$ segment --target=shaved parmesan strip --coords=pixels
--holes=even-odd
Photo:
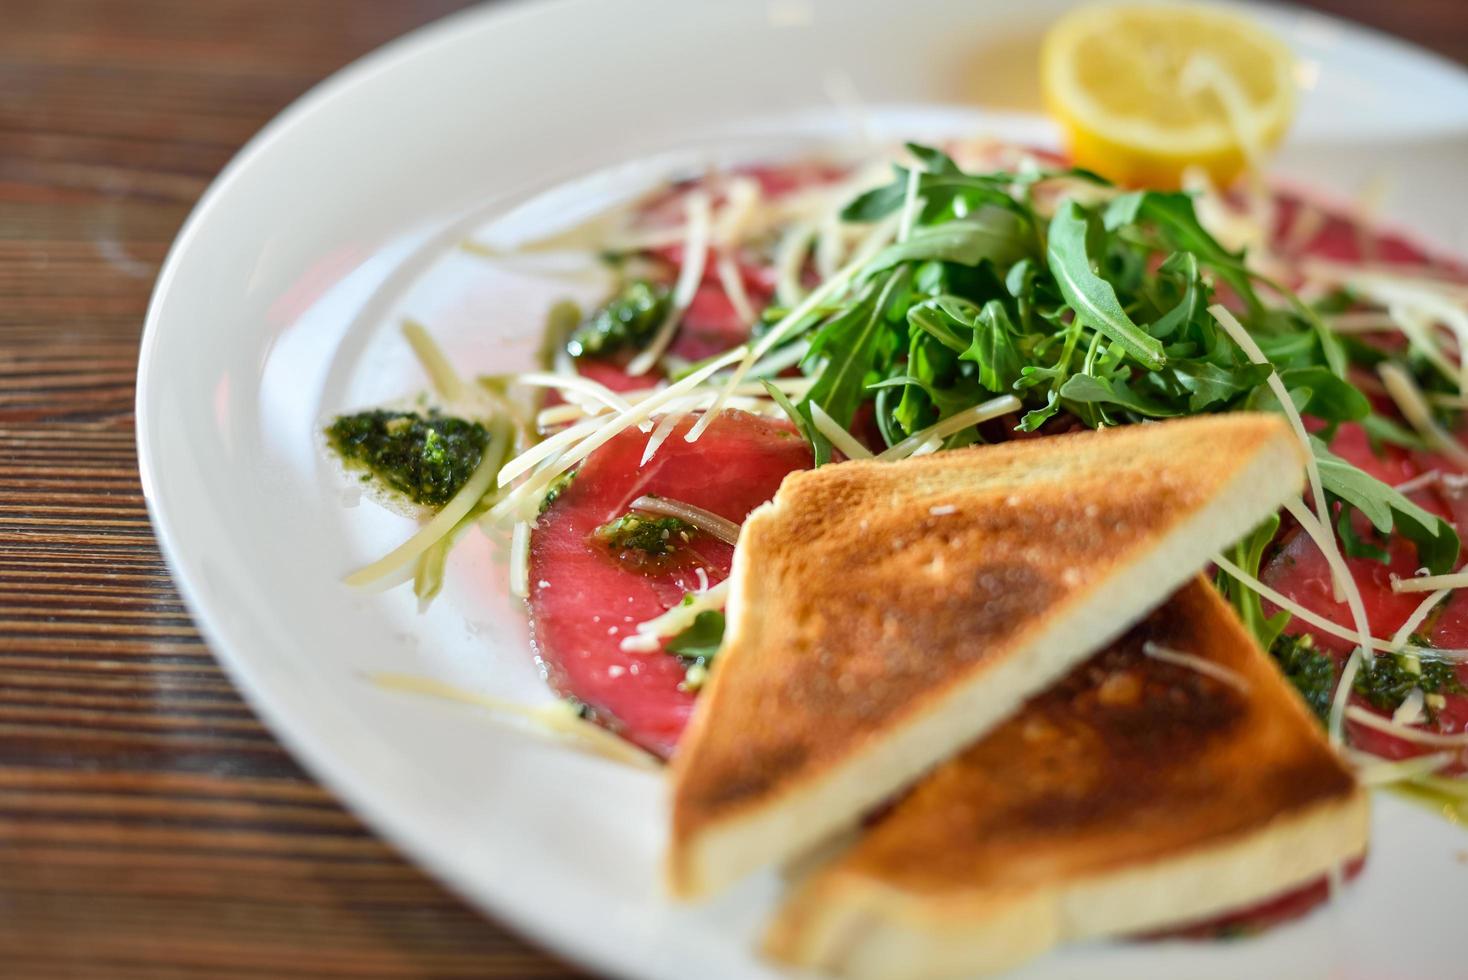
[[[1418,744],[1441,747],[1468,747],[1468,732],[1453,734],[1444,734],[1425,731],[1421,729],[1398,724],[1357,705],[1351,705],[1345,709],[1345,714],[1351,721],[1387,734]]]
[[[775,297],[782,306],[791,307],[799,303],[805,294],[800,277],[816,233],[815,226],[808,224],[797,224],[786,231],[776,246],[773,263],[775,275]]]
[[[652,653],[661,649],[663,638],[674,636],[691,626],[699,613],[721,608],[727,600],[730,584],[728,579],[702,592],[691,593],[680,603],[659,616],[636,625],[634,634],[624,637],[619,644],[622,651]]]
[[[938,451],[942,445],[942,439],[935,437],[929,439],[912,452],[907,458],[909,459],[916,458],[932,454]]]
[[[534,421],[541,430],[603,413],[604,409],[598,406],[589,411],[584,405],[564,404],[540,410]],[[725,407],[738,407],[746,410],[764,412],[772,406],[760,381],[739,384]],[[768,379],[776,387],[798,400],[814,385],[816,379],[803,377],[785,378]],[[621,393],[627,401],[635,405],[661,389],[650,388]],[[709,391],[690,401],[690,410],[697,407],[698,402],[711,401],[716,392]],[[645,429],[652,428],[646,423],[642,423]]]
[[[850,263],[825,281],[773,326],[755,346],[747,351],[712,407],[689,431],[684,438],[690,443],[696,441],[720,409],[731,391],[742,381],[752,366],[761,358],[786,340],[807,314],[831,296],[847,286],[870,260],[887,242],[895,231],[898,215],[894,214],[878,224],[863,243]]]
[[[582,424],[595,424],[598,428],[547,467],[539,470],[492,508],[487,516],[496,523],[523,509],[532,498],[537,498],[556,476],[570,468],[623,431],[653,416],[659,409],[692,391],[721,369],[745,357],[749,351],[743,346],[729,352],[612,418],[599,417]]]
[[[1442,478],[1442,472],[1437,469],[1431,469],[1392,488],[1405,495],[1440,483]]]
[[[630,509],[680,519],[730,545],[736,544],[740,533],[740,525],[712,512],[681,501],[653,496],[641,496],[632,502]]]
[[[575,707],[564,701],[538,706],[529,706],[470,691],[431,678],[384,672],[367,675],[369,681],[385,689],[428,696],[487,709],[495,715],[519,718],[531,724],[534,731],[561,740],[568,740],[582,749],[610,759],[648,769],[658,769],[662,767],[657,759],[624,739],[580,717]]]
[[[1345,600],[1358,632],[1357,641],[1363,650],[1370,650],[1372,637],[1363,598],[1328,527],[1319,523],[1301,501],[1291,499],[1283,506],[1295,518],[1321,551],[1336,577],[1344,586]]]
[[[1379,172],[1370,178],[1358,193],[1352,209],[1353,229],[1358,252],[1368,260],[1379,258],[1379,239],[1371,230],[1384,205],[1391,188],[1391,183],[1387,173]]]
[[[645,467],[665,441],[675,427],[688,413],[688,408],[680,407],[676,410],[670,410],[658,424],[650,436],[639,462],[639,468]]]
[[[605,410],[602,406],[588,406],[572,403],[566,403],[542,409],[536,416],[535,422],[538,430],[543,432],[561,425],[576,421],[585,417],[602,414]]]
[[[1430,295],[1445,299],[1468,303],[1468,284],[1441,277],[1440,270],[1424,265],[1340,262],[1322,259],[1311,259],[1301,264],[1301,270],[1307,277],[1332,286],[1347,286],[1369,298],[1379,289],[1410,291],[1414,295]]]
[[[757,210],[761,197],[761,188],[758,182],[748,177],[736,177],[728,182],[726,202],[720,213],[713,237],[726,251],[739,245]]]
[[[850,459],[871,459],[873,454],[817,404],[811,403],[812,418],[816,428],[830,441],[832,445]]]
[[[1390,642],[1395,649],[1404,648],[1411,636],[1426,619],[1432,609],[1448,595],[1450,590],[1444,589],[1433,592],[1414,610],[1393,635]]]
[[[564,392],[582,394],[616,411],[625,411],[631,406],[624,398],[601,383],[580,375],[568,375],[556,373],[530,372],[514,376],[515,383],[526,386],[550,388]]]
[[[1416,307],[1398,303],[1388,306],[1388,315],[1397,329],[1409,342],[1414,349],[1420,353],[1446,378],[1458,386],[1460,394],[1465,390],[1461,361],[1457,364],[1445,353],[1439,341],[1441,335],[1436,333],[1430,320]]]
[[[461,402],[467,399],[469,388],[457,373],[442,350],[422,324],[412,319],[404,319],[401,328],[401,332],[429,377],[432,388],[447,402]]]
[[[701,191],[693,191],[687,195],[687,234],[683,244],[683,260],[673,294],[669,312],[648,346],[629,362],[626,370],[629,375],[638,376],[647,373],[657,362],[671,342],[703,276],[711,234],[711,213],[708,195]]]
[[[1346,662],[1334,693],[1327,721],[1328,736],[1332,745],[1339,747],[1344,744],[1344,720],[1349,709],[1347,705],[1353,686],[1355,678],[1362,665],[1362,650],[1358,646],[1351,653]]]
[[[1391,583],[1393,592],[1399,593],[1414,592],[1434,592],[1442,589],[1445,595],[1447,591],[1468,587],[1468,571],[1460,571],[1449,574],[1408,578],[1393,577]]]
[[[500,487],[505,486],[543,460],[552,457],[590,435],[610,420],[610,416],[598,415],[537,443],[507,463],[498,471],[497,482]]]
[[[942,440],[962,430],[999,416],[1020,410],[1022,404],[1014,395],[1003,395],[959,412],[911,435],[879,454],[877,458],[886,461],[896,461],[916,455],[916,450],[933,439]]]
[[[1210,234],[1231,251],[1244,251],[1251,254],[1264,243],[1265,233],[1253,220],[1235,210],[1214,184],[1206,170],[1190,165],[1182,174],[1183,189],[1194,196],[1195,210],[1200,222]]]
[[[716,270],[721,286],[733,309],[742,324],[749,326],[754,324],[758,316],[754,309],[742,276],[732,255],[725,251],[721,251],[716,262]]]
[[[1221,305],[1215,304],[1207,308],[1210,314],[1253,363],[1271,366],[1271,371],[1267,381],[1303,449],[1306,462],[1306,468],[1316,514],[1321,525],[1328,528],[1332,524],[1323,489],[1323,484],[1314,452],[1302,420],[1279,375],[1252,337],[1231,312]],[[1327,542],[1317,542],[1328,556],[1332,553],[1340,557],[1333,536],[1327,536]],[[1336,574],[1333,578],[1335,583],[1335,597],[1338,602],[1347,586]]]
[[[687,236],[687,226],[676,226],[636,230],[608,237],[604,242],[598,243],[596,247],[606,252],[617,253],[646,251],[670,247],[683,242]]]
[[[1378,372],[1388,392],[1408,422],[1436,448],[1460,464],[1468,466],[1468,451],[1436,421],[1420,390],[1404,369],[1385,361],[1378,368]]]
[[[1246,679],[1236,671],[1193,654],[1173,649],[1147,640],[1143,645],[1142,652],[1151,658],[1195,671],[1233,687],[1246,694],[1250,687]]]
[[[1330,329],[1337,333],[1350,334],[1389,331],[1394,332],[1398,331],[1398,323],[1391,314],[1379,312],[1351,312],[1339,314],[1325,318]]]
[[[1290,227],[1284,238],[1283,249],[1293,255],[1303,250],[1320,235],[1326,226],[1327,218],[1325,212],[1307,202],[1301,201]]]
[[[519,598],[528,598],[529,586],[528,564],[530,529],[528,523],[522,521],[515,524],[512,532],[509,562],[509,587],[511,594]]]
[[[1399,760],[1386,760],[1370,754],[1356,751],[1348,751],[1348,757],[1356,766],[1356,778],[1365,787],[1378,787],[1398,783],[1434,773],[1454,761],[1454,753],[1442,752]]]
[[[1365,298],[1388,308],[1406,331],[1411,328],[1404,321],[1412,317],[1443,323],[1456,339],[1460,348],[1468,347],[1468,288],[1450,281],[1408,276],[1401,269],[1390,266],[1354,266],[1332,263],[1312,262],[1305,265],[1306,274],[1317,276],[1346,287]],[[1460,390],[1468,390],[1468,360],[1456,367]],[[1428,333],[1419,326],[1416,333],[1425,337]],[[1408,318],[1401,317],[1402,311],[1409,311]]]
[[[828,216],[819,226],[814,245],[814,263],[817,274],[823,281],[836,275],[840,268],[842,254],[846,247],[845,230],[838,216],[833,214]]]
[[[1392,722],[1399,725],[1413,725],[1422,719],[1425,699],[1424,692],[1419,688],[1413,688],[1393,712]]]
[[[779,373],[799,363],[805,356],[809,349],[809,343],[803,340],[793,342],[777,350],[755,364],[747,373],[747,377],[768,379],[779,382]],[[816,378],[805,379],[813,386]],[[737,385],[733,390],[737,392],[743,385]]]

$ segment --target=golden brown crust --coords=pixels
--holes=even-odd
[[[958,687],[976,684],[1042,634],[1049,621],[1081,603],[1234,487],[1245,472],[1273,453],[1265,472],[1283,488],[1266,490],[1247,521],[1258,521],[1299,487],[1298,446],[1276,416],[1228,415],[975,448],[893,464],[850,462],[788,476],[774,503],[749,517],[741,537],[726,643],[714,676],[674,761],[672,877],[675,890],[701,890],[683,866],[693,839],[704,829],[763,807],[924,713]],[[1135,582],[1139,591],[1153,590],[1142,612],[1202,563],[1206,551],[1164,583]],[[1031,688],[1056,675],[1127,624],[1123,621],[1078,647]],[[938,759],[917,760],[908,780]]]
[[[1084,663],[970,748],[934,771],[869,828],[857,844],[808,878],[782,910],[767,941],[772,956],[850,973],[894,947],[944,949],[940,962],[910,960],[902,975],[925,975],[1013,964],[1063,939],[1165,927],[1270,897],[1365,849],[1365,796],[1324,738],[1319,725],[1214,589],[1200,577],[1104,651]],[[1227,671],[1245,687],[1146,654],[1147,643],[1201,658]],[[1101,898],[1161,893],[1169,899],[1146,911],[1101,909]]]
[[[1105,651],[1087,661],[1005,723],[922,781],[842,862],[842,868],[909,890],[1008,888],[1097,873],[1167,856],[1171,851],[1258,828],[1279,814],[1349,794],[1355,783],[1299,700],[1212,587],[1198,579]],[[1191,668],[1144,655],[1146,641],[1202,658],[1236,673],[1247,685],[1247,692]]]

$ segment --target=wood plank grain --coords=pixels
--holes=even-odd
[[[151,535],[137,474],[132,429],[133,373],[141,324],[154,278],[178,227],[210,179],[260,126],[311,84],[380,43],[462,5],[457,0],[0,0],[0,974],[9,977],[569,977],[575,972],[488,922],[396,856],[301,771],[238,698],[194,630]],[[1460,0],[1318,0],[1316,5],[1409,37],[1468,62],[1468,24]]]
[[[267,119],[316,80],[370,48],[459,4],[451,2],[263,2],[15,3],[0,4],[0,425],[0,972],[8,977],[485,977],[565,977],[575,973],[478,916],[380,843],[298,768],[242,703],[197,636],[153,542],[137,474],[131,415],[138,335],[155,274],[186,211],[230,155]]]

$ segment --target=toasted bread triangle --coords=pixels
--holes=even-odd
[[[1239,538],[1303,488],[1301,448],[1281,418],[1235,413],[952,451],[899,463],[849,462],[788,476],[776,497],[746,520],[735,557],[724,647],[672,766],[672,828],[667,870],[672,893],[687,897],[709,893],[760,867],[784,862],[845,827],[998,723],[1087,655],[1113,639],[1197,572],[1212,554]]]
[[[806,879],[783,908],[767,939],[767,951],[783,961],[855,977],[935,977],[1005,970],[1059,942],[1175,927],[1259,902],[1304,884],[1364,852],[1369,824],[1369,802],[1300,700],[1214,589],[1198,578],[1102,653],[1088,660],[994,731],[925,778],[850,849]],[[1210,674],[1184,659],[1157,660],[1158,647],[1223,668]]]

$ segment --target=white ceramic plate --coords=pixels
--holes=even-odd
[[[427,320],[455,355],[488,371],[525,365],[544,311],[544,289],[453,251],[463,232],[563,181],[662,153],[660,168],[699,159],[800,153],[819,135],[850,136],[850,119],[830,102],[831,80],[845,74],[889,137],[984,131],[1045,142],[1054,137],[1032,108],[1034,37],[1064,4],[1033,0],[1021,12],[998,0],[780,0],[691,4],[674,0],[499,5],[455,17],[394,43],[324,83],[266,128],[217,180],[182,232],[159,280],[147,323],[139,372],[138,435],[145,494],[178,583],[217,655],[277,734],[376,829],[483,909],[577,961],[620,975],[673,978],[772,976],[750,951],[779,883],[767,875],[704,907],[674,907],[660,897],[656,870],[664,832],[660,777],[570,751],[469,709],[379,689],[362,678],[375,670],[418,674],[528,702],[546,699],[490,546],[473,535],[453,558],[449,588],[426,616],[404,592],[361,597],[338,583],[343,572],[401,539],[410,525],[373,506],[352,507],[315,439],[323,416],[422,386],[395,328],[403,311]],[[1301,55],[1302,113],[1278,169],[1332,193],[1350,195],[1379,173],[1392,179],[1386,214],[1442,245],[1467,253],[1468,76],[1456,68],[1395,42],[1313,15],[1256,9]],[[1361,881],[1332,909],[1257,940],[1227,944],[1114,944],[1065,950],[1034,964],[1025,977],[1461,976],[1458,930],[1468,883],[1463,832],[1387,797],[1379,799],[1372,859]],[[638,165],[564,191],[557,206],[519,214],[522,227],[649,175]]]

